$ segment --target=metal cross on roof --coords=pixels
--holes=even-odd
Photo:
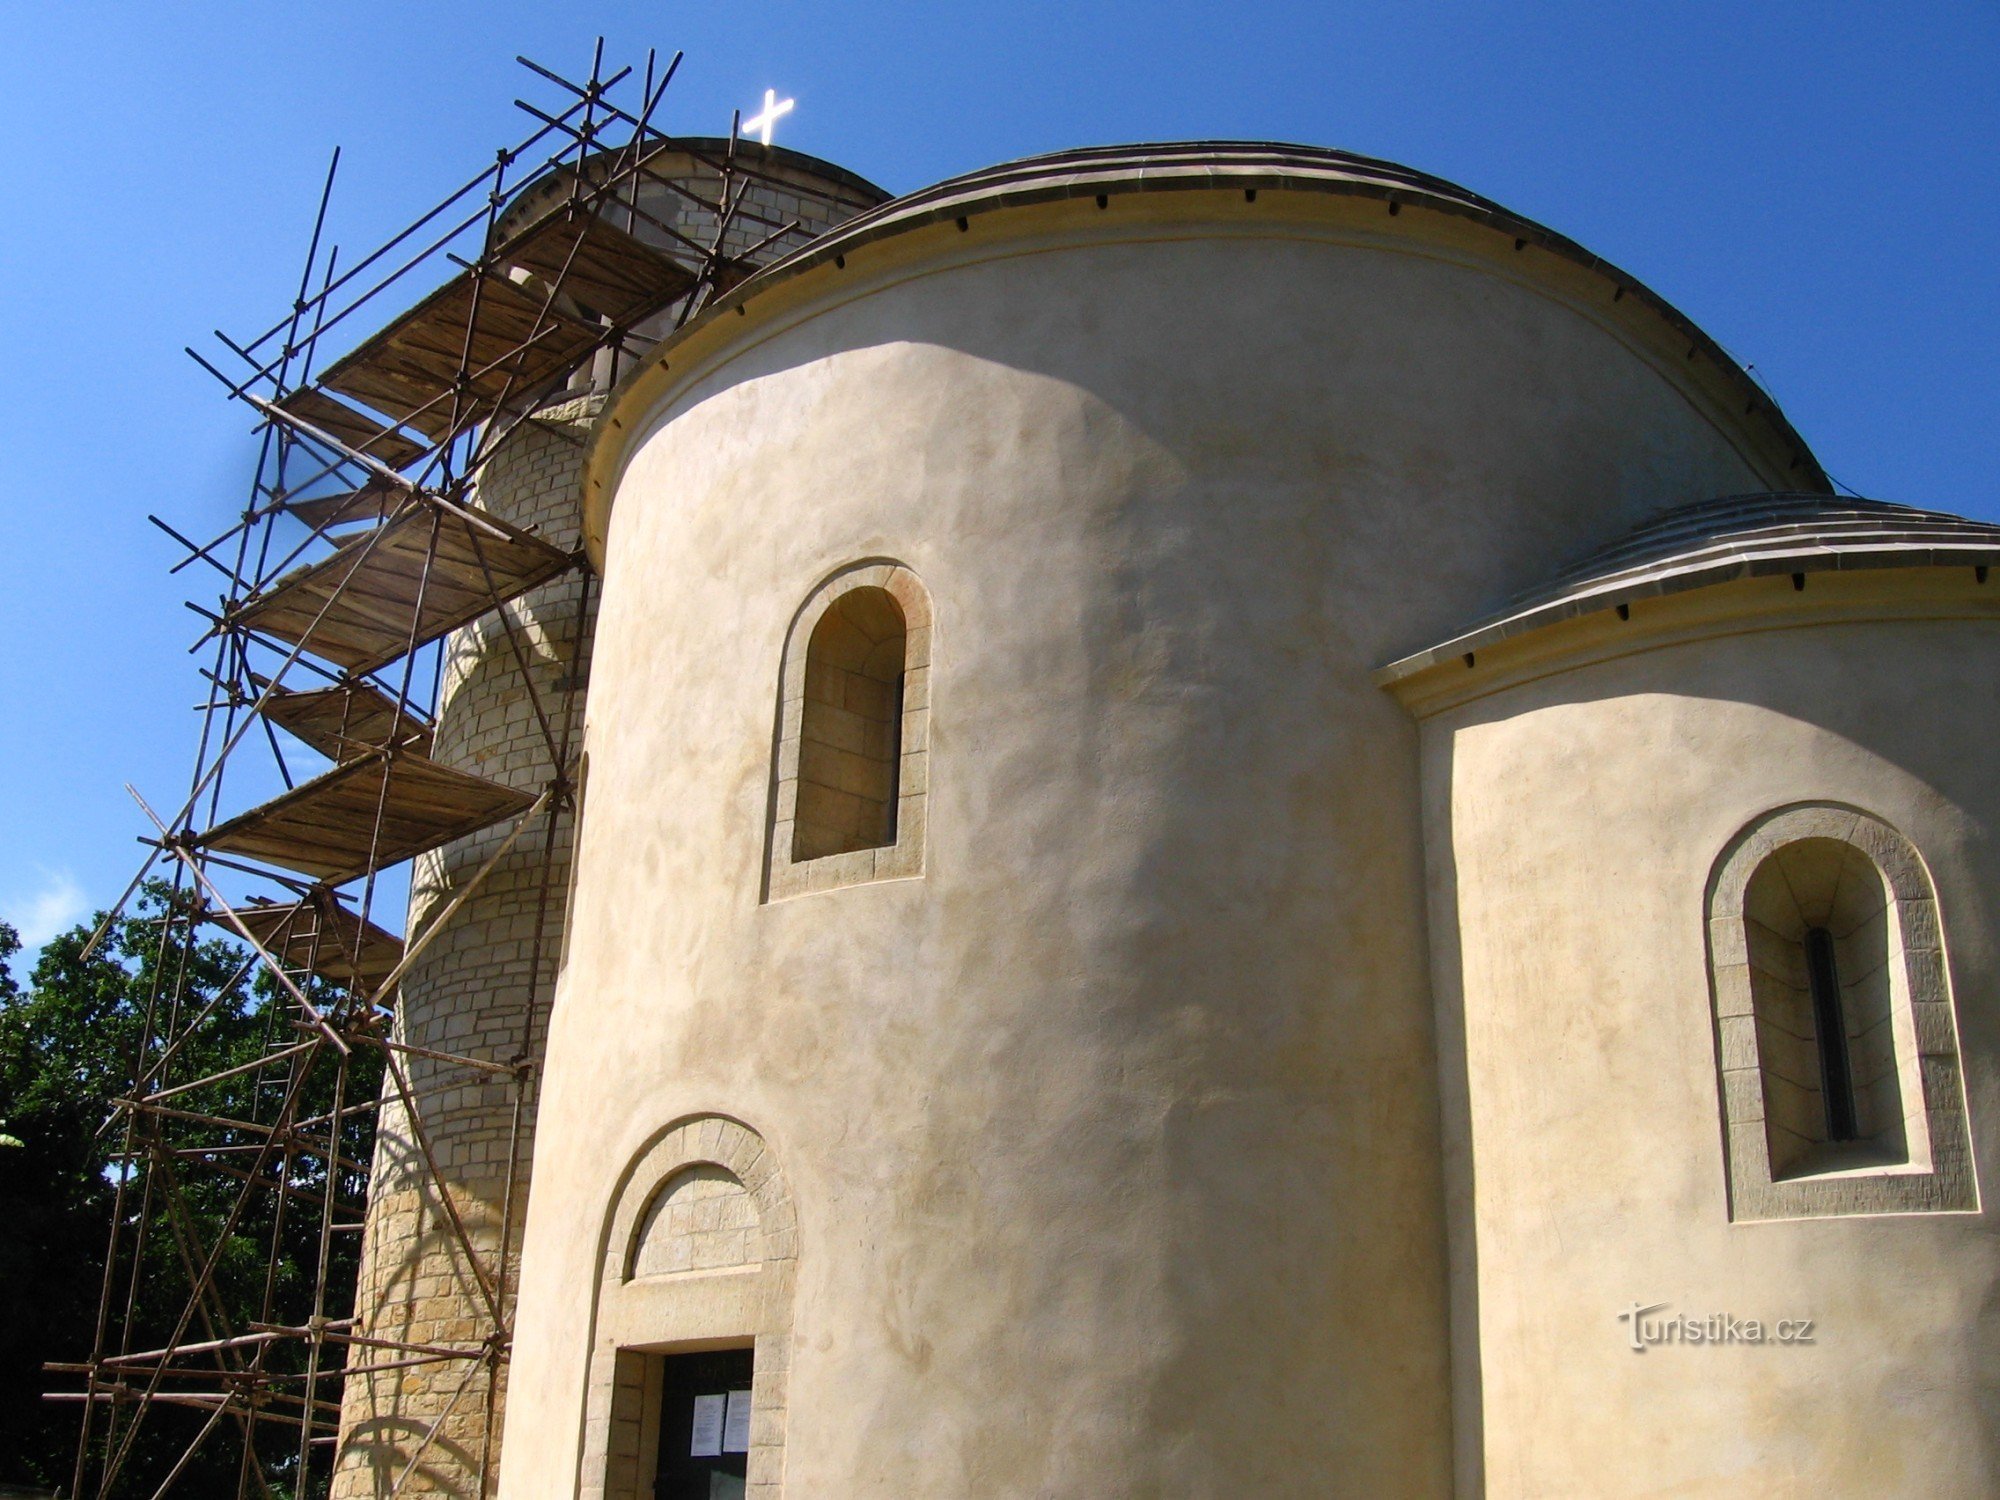
[[[765,146],[771,145],[772,129],[777,119],[792,111],[795,101],[789,98],[779,101],[774,90],[766,89],[762,113],[742,122],[742,129],[747,133],[756,134]]]

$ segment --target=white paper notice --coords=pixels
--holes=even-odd
[[[720,1394],[696,1396],[694,1400],[690,1456],[715,1456],[723,1451],[726,1397]]]
[[[722,1431],[722,1451],[730,1453],[748,1453],[751,1419],[751,1392],[747,1390],[733,1390],[728,1393],[726,1415]]]

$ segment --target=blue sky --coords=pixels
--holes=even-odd
[[[600,31],[616,59],[687,50],[661,123],[679,133],[720,133],[771,86],[799,101],[777,138],[902,191],[992,161],[1086,143],[1203,137],[1276,138],[1382,155],[1455,180],[1564,232],[1649,283],[1755,369],[1839,481],[1863,493],[2000,519],[2000,299],[1992,247],[2000,238],[2000,3],[1281,4],[671,5],[483,3],[14,4],[0,57],[0,152],[8,204],[0,247],[0,703],[0,912],[35,942],[115,896],[136,865],[142,821],[121,788],[130,779],[156,803],[179,803],[196,733],[191,576],[166,577],[175,549],[143,519],[154,510],[190,533],[218,531],[241,505],[251,450],[244,422],[179,350],[215,329],[263,328],[287,305],[327,155],[345,149],[330,232],[359,248],[439,197],[521,132],[519,52],[580,72]]]

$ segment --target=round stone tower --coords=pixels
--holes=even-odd
[[[487,1357],[407,1364],[356,1345],[349,1363],[400,1365],[347,1380],[334,1496],[492,1494],[507,1387],[507,1359],[550,996],[562,952],[583,707],[595,613],[595,576],[583,566],[508,603],[509,628],[495,612],[447,638],[433,752],[441,763],[550,798],[411,966],[400,987],[397,1037],[410,1046],[499,1065],[485,1070],[409,1052],[403,1056],[416,1118],[389,1087],[381,1111],[357,1304],[358,1334],[454,1350],[485,1346]],[[477,475],[476,504],[565,551],[580,547],[582,462],[589,431],[619,364],[605,355],[500,442]],[[748,176],[722,247],[728,256],[747,255],[776,228],[796,220],[810,237],[886,196],[854,175],[796,152],[738,144]],[[648,158],[634,214],[611,210],[617,225],[682,260],[717,240],[715,159],[728,142],[694,139]],[[408,930],[422,933],[498,851],[512,824],[501,824],[421,858],[413,871]],[[551,205],[566,186],[548,179],[523,189],[499,227],[502,234]],[[672,327],[680,309],[668,308],[639,330],[641,347]],[[449,1203],[438,1192],[425,1152],[449,1187]]]

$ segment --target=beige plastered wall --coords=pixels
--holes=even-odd
[[[608,1217],[632,1164],[670,1121],[712,1111],[755,1130],[790,1182],[799,1225],[783,1492],[798,1497],[1444,1495],[1452,1488],[1445,1225],[1415,724],[1369,674],[1668,503],[1779,484],[1702,396],[1600,313],[1505,262],[1349,224],[1314,205],[1248,220],[1221,194],[1167,195],[1122,219],[1081,206],[916,233],[677,348],[609,417],[616,454],[587,742],[592,767],[567,968],[558,990],[539,1128],[502,1492],[519,1500],[576,1492]],[[928,837],[922,876],[763,900],[783,648],[791,621],[818,584],[859,560],[910,568],[933,600]]]
[[[2000,1492],[2000,1241],[1993,1218],[2000,1096],[1995,824],[2000,797],[2000,604],[1969,568],[1810,576],[1802,593],[1783,575],[1634,604],[1629,622],[1608,611],[1442,668],[1406,686],[1423,719],[1424,792],[1453,1239],[1461,1493],[1493,1497],[1987,1497]],[[1717,859],[1748,823],[1799,802],[1843,804],[1874,814],[1914,846],[1936,891],[1983,1213],[1903,1213],[1732,1223],[1704,925],[1704,894]],[[1650,1318],[1812,1319],[1812,1344],[1631,1347],[1632,1305],[1666,1304]]]

